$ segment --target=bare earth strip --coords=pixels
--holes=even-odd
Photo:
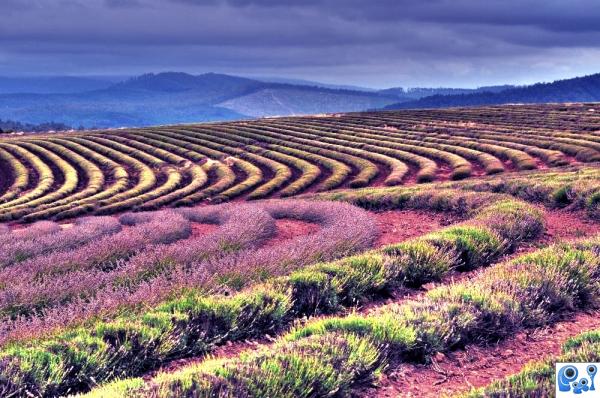
[[[448,396],[467,391],[474,387],[483,387],[494,381],[519,372],[527,362],[546,358],[560,354],[561,346],[567,339],[575,336],[584,331],[600,327],[600,313],[580,313],[569,319],[559,322],[551,327],[527,331],[494,345],[484,346],[471,345],[446,355],[437,354],[432,365],[419,365],[403,363],[392,371],[385,374],[377,388],[367,388],[357,391],[358,396],[385,398],[396,397],[417,397],[422,398]]]
[[[357,396],[398,397],[439,397],[443,393],[452,393],[468,390],[472,387],[487,385],[491,381],[518,372],[523,365],[530,360],[540,359],[559,352],[561,344],[568,338],[590,329],[600,327],[600,314],[581,314],[558,323],[551,328],[531,330],[519,334],[496,345],[480,347],[474,345],[447,355],[439,355],[434,365],[399,364],[390,366],[377,387],[365,386],[356,390]],[[440,213],[409,210],[374,213],[381,233],[377,246],[401,241],[422,235],[458,221]],[[592,236],[600,231],[600,224],[587,218],[584,213],[564,211],[546,211],[546,231],[542,238],[523,246],[507,259],[535,250],[540,247],[560,241]],[[399,305],[408,300],[417,300],[429,290],[442,285],[456,283],[471,277],[482,270],[467,272],[452,272],[438,283],[431,283],[420,289],[406,289],[396,292],[390,297],[373,301],[358,308],[348,309],[345,313],[355,312],[368,314],[390,305]],[[243,352],[256,350],[269,345],[276,339],[272,336],[266,335],[257,340],[234,342],[215,349],[208,357],[213,358],[232,358]],[[312,232],[312,225],[291,220],[280,220],[278,239],[285,239],[296,233],[307,234]],[[162,372],[170,373],[192,364],[203,362],[208,356],[201,356],[170,362],[160,369],[143,376],[147,380]]]

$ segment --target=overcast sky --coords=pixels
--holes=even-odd
[[[126,75],[173,70],[193,73],[218,72],[250,76],[279,76],[376,87],[403,86],[474,86],[504,83],[522,84],[600,72],[600,3],[595,0],[245,0],[0,0],[0,75],[97,75],[101,74]]]

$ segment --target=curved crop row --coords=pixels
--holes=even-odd
[[[326,396],[338,393],[348,394],[357,383],[374,378],[388,362],[429,361],[436,352],[449,352],[473,342],[492,342],[511,336],[516,331],[554,323],[561,315],[582,309],[594,303],[600,270],[599,245],[598,239],[576,243],[559,245],[538,251],[485,271],[472,280],[430,290],[421,301],[409,301],[402,305],[385,307],[369,315],[350,315],[346,317],[316,319],[293,329],[274,344],[254,353],[223,360],[190,365],[170,374],[160,374],[147,382],[141,379],[119,381],[93,392],[89,396],[139,397],[144,396],[168,397],[213,395],[258,397],[265,396]],[[571,289],[564,289],[564,281],[569,281]]]
[[[0,197],[0,203],[4,203],[16,198],[19,194],[25,190],[29,183],[30,177],[29,173],[25,165],[20,160],[4,149],[0,146],[0,157],[6,166],[10,168],[7,172],[9,172],[13,179],[11,184]]]
[[[84,358],[77,355],[71,356],[72,345],[63,352],[54,354],[59,367],[35,370],[26,377],[58,377],[63,369],[71,369],[80,374],[67,376],[66,384],[21,384],[21,388],[29,388],[31,392],[52,395],[72,386],[67,380],[71,377],[81,380],[90,376],[97,380],[104,375],[130,374],[142,371],[151,363],[160,363],[160,357],[171,358],[205,351],[213,344],[224,339],[240,338],[277,327],[291,315],[317,310],[330,310],[340,303],[352,303],[364,293],[374,294],[397,283],[418,284],[428,280],[424,273],[422,280],[407,280],[405,276],[414,274],[405,266],[412,266],[412,260],[403,257],[409,254],[409,246],[384,250],[383,255],[374,253],[316,266],[325,276],[325,280],[317,274],[312,277],[304,271],[274,281],[271,288],[260,287],[231,297],[207,297],[202,294],[188,294],[181,302],[177,299],[162,304],[150,313],[134,319],[122,319],[100,325],[91,332],[86,328],[65,333],[79,341],[89,341],[95,348],[79,346],[74,349],[86,351],[95,358],[112,357],[111,363],[102,361],[104,367],[74,366],[69,358]],[[429,238],[430,249],[448,251],[439,255],[462,266],[472,268],[487,264],[518,243],[539,233],[541,227],[537,211],[527,207],[516,209],[510,205],[498,203],[494,207],[479,213],[482,221],[494,216],[493,231],[479,225],[454,227]],[[265,267],[264,259],[256,258],[254,253],[248,253],[250,263],[242,268],[237,261],[230,269],[236,275],[224,274],[227,284],[238,283],[240,274],[249,279],[253,272],[264,276],[264,270],[275,271]],[[345,239],[349,225],[356,224],[358,214],[337,212],[331,220],[342,217],[337,233],[343,230]],[[339,251],[340,241],[330,242],[335,235],[328,239],[305,237],[318,246],[308,247],[307,253],[318,253],[321,243],[328,242]],[[39,344],[30,348],[11,346],[10,355],[31,355],[34,348],[42,357],[44,349]],[[265,209],[275,216],[290,213],[282,207],[287,202],[267,203]],[[291,264],[271,249],[265,249],[278,267]],[[122,348],[122,343],[135,339],[139,347],[146,347],[140,351]],[[315,302],[312,298],[332,294],[345,295],[338,300],[320,299]],[[307,259],[305,252],[295,254],[305,263],[313,263],[319,258]],[[398,266],[396,274],[385,271],[394,264]],[[347,241],[348,250],[356,249],[356,242]],[[122,333],[127,336],[117,341],[109,338]],[[328,285],[333,277],[341,285]],[[9,366],[6,371],[8,375],[17,369]],[[295,204],[293,212],[301,212],[301,207]],[[97,337],[83,337],[83,333],[92,333]],[[123,353],[115,358],[113,348]],[[531,222],[522,222],[526,218],[531,216]],[[415,248],[422,246],[419,242],[414,242]],[[150,334],[141,336],[142,329]],[[324,229],[323,234],[335,232]],[[155,342],[148,346],[148,338]],[[391,256],[392,261],[385,260],[386,256]],[[309,208],[314,208],[315,203],[311,203]]]
[[[33,153],[26,149],[16,145],[10,144],[6,144],[1,147],[22,159],[34,170],[36,177],[35,185],[21,196],[12,199],[4,203],[0,204],[0,209],[6,209],[18,205],[24,204],[41,197],[48,192],[54,183],[54,175],[51,169],[46,163]]]
[[[337,148],[339,150],[332,150],[326,146],[314,140],[305,140],[301,138],[294,140],[294,137],[270,132],[266,130],[260,130],[254,133],[252,128],[238,128],[234,130],[226,129],[212,129],[213,133],[221,130],[228,134],[239,137],[248,137],[247,144],[254,144],[261,142],[277,145],[284,148],[295,149],[316,154],[331,159],[337,160],[350,166],[354,167],[357,171],[356,175],[349,182],[349,186],[354,187],[365,186],[376,177],[379,172],[377,166],[370,161],[364,158],[342,152]]]
[[[0,186],[0,220],[33,221],[52,218],[61,219],[87,214],[106,214],[129,210],[146,210],[169,206],[184,206],[204,202],[291,196],[309,191],[325,191],[345,187],[362,187],[372,185],[399,185],[407,183],[464,178],[517,170],[522,171],[600,160],[600,139],[587,106],[548,107],[547,113],[528,106],[508,107],[482,107],[480,112],[469,109],[354,113],[321,117],[280,118],[249,121],[106,131],[78,132],[41,135],[5,136],[0,141],[0,161],[5,169]],[[572,119],[585,121],[580,130],[572,125]],[[526,116],[533,111],[535,123]]]

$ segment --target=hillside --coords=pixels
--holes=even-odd
[[[43,123],[51,120],[73,126],[102,127],[141,126],[223,120],[243,119],[258,116],[285,115],[353,111],[385,106],[398,101],[396,96],[316,87],[264,82],[232,76],[211,73],[197,76],[181,73],[160,73],[143,75],[102,89],[64,94],[35,94],[25,93],[0,95],[0,118],[36,124]]]
[[[0,397],[176,397],[328,397],[343,391],[349,396],[461,396],[472,388],[489,386],[496,396],[552,396],[555,361],[599,361],[600,330],[575,344],[566,339],[600,327],[596,300],[600,278],[600,124],[594,104],[558,104],[367,112],[127,129],[0,136]],[[523,370],[526,383],[492,383]],[[166,78],[159,90],[171,92],[182,88]],[[146,90],[144,81],[134,81],[135,90]],[[440,369],[447,371],[448,382],[440,383]],[[523,368],[527,361],[546,361]]]
[[[420,99],[426,97],[439,95],[441,96],[454,95],[469,94],[487,92],[499,92],[515,87],[510,85],[500,85],[496,86],[484,86],[472,89],[466,88],[444,88],[446,87],[434,88],[420,87],[406,88],[398,87],[381,90],[378,92],[385,94],[394,95],[402,99],[402,102]]]
[[[274,86],[258,90],[246,95],[238,97],[223,102],[218,105],[242,114],[254,117],[261,117],[277,115],[303,115],[340,112],[340,110],[348,111],[359,111],[379,107],[390,102],[393,97],[376,95],[369,93],[344,90],[324,90],[311,87],[299,87],[290,85],[286,86]]]
[[[113,85],[119,79],[113,78],[99,78],[77,77],[64,76],[56,77],[4,77],[0,76],[0,94],[16,94],[20,93],[35,94],[65,94],[104,89]]]
[[[502,104],[519,103],[554,103],[577,102],[595,102],[600,101],[600,73],[587,76],[561,80],[548,83],[540,83],[528,86],[511,88],[497,92],[490,91],[471,93],[465,93],[453,95],[437,95],[426,97],[416,100],[396,103],[385,107],[385,109],[402,109],[435,108]]]
[[[600,161],[600,149],[592,132],[600,129],[593,104],[568,106],[520,106],[431,111],[408,111],[353,113],[324,116],[291,117],[220,123],[163,126],[138,129],[9,136],[0,141],[0,160],[4,165],[0,171],[3,192],[0,196],[0,221],[22,219],[30,221],[49,217],[64,218],[91,213],[103,214],[132,209],[147,210],[166,205],[179,205],[247,198],[286,197],[300,193],[346,187],[412,184],[419,182],[455,180],[488,174],[561,166],[574,162]],[[576,139],[570,131],[580,131]],[[174,89],[170,84],[163,89]]]

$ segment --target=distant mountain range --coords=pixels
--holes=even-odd
[[[41,84],[37,93],[24,91],[7,94],[7,86],[15,87],[17,83],[11,83],[0,89],[0,107],[0,118],[36,124],[52,121],[74,126],[102,127],[140,126],[207,121],[228,120],[270,116],[357,111],[382,107],[399,101],[399,97],[389,94],[284,83],[268,82],[233,76],[210,73],[196,76],[183,73],[168,72],[157,74],[148,74],[104,87],[75,92],[77,87],[89,87],[99,83],[84,79],[67,83],[61,92],[47,93],[50,85]],[[30,82],[24,86],[30,87],[35,84]]]
[[[111,78],[105,77],[99,78],[60,76],[58,77],[0,77],[0,94],[12,94],[16,93],[23,94],[66,94],[105,89],[123,79],[121,78]]]
[[[75,77],[8,78],[0,77],[0,118],[13,124],[86,127],[125,127],[245,119],[269,116],[284,116],[359,111],[375,109],[437,108],[441,107],[517,103],[600,101],[600,74],[527,86],[490,86],[473,89],[465,88],[394,88],[379,90],[350,86],[338,86],[309,81],[274,78],[255,79],[212,73],[197,75],[174,72],[147,74],[130,79]]]
[[[576,102],[600,102],[600,73],[587,76],[561,80],[548,83],[540,83],[532,85],[519,87],[509,87],[500,91],[483,88],[473,93],[457,93],[450,95],[432,95],[409,101],[399,101],[398,103],[386,106],[385,109],[402,109],[435,108],[502,104],[521,103],[553,103]]]
[[[467,88],[424,88],[418,87],[405,89],[401,87],[381,90],[379,92],[383,94],[395,95],[401,98],[405,101],[417,100],[425,97],[434,96],[458,95],[488,92],[499,92],[516,87],[515,86],[509,85],[500,85],[498,86],[485,86],[473,89]]]

